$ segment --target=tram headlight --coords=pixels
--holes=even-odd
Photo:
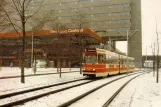
[[[95,69],[92,70],[95,71]]]
[[[83,68],[83,72],[84,71],[87,69]]]

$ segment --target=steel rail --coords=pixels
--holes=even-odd
[[[60,83],[53,84],[44,86],[42,86],[30,89],[26,89],[21,91],[13,92],[5,94],[0,95],[0,99],[1,99],[14,96],[17,95],[26,93],[39,90],[52,87],[62,85],[69,83],[75,82],[79,81],[86,80],[86,78],[82,78],[82,79],[73,80]]]
[[[116,79],[103,84],[97,87],[82,94],[64,103],[58,106],[59,107],[65,107],[69,106],[77,101],[90,94],[95,91],[96,91],[101,88],[109,84],[121,79],[127,77],[131,75],[138,74],[136,73],[132,73],[134,74],[129,74],[127,75]],[[145,73],[144,71],[143,73]],[[140,73],[140,72],[139,71],[139,73]]]
[[[91,82],[97,81],[95,80],[89,80],[89,81],[82,83],[81,83],[74,85],[59,89],[52,91],[41,93],[42,94],[32,96],[27,98],[21,99],[11,102],[4,104],[0,104],[0,107],[10,107],[23,104],[23,103],[33,100],[46,96],[52,94],[60,92],[65,90],[79,86],[90,83]],[[18,96],[19,94],[23,94],[24,93],[18,92]],[[35,91],[38,91],[34,89],[32,89]],[[39,90],[41,89],[43,88],[39,88]],[[47,85],[46,87],[48,87]],[[15,96],[14,94],[13,96]]]
[[[79,81],[88,79],[86,78],[80,78],[82,79],[73,80],[60,83],[53,84],[44,86],[42,86],[30,89],[22,90],[23,91],[13,92],[9,93],[0,95],[0,99],[1,99],[5,98],[10,97],[24,93],[30,92],[43,89],[48,88],[55,86],[61,85],[65,84]],[[79,71],[78,70],[78,72],[79,72]]]
[[[106,102],[102,107],[108,107],[109,105],[113,100],[123,89],[127,84],[137,77],[142,75],[146,73],[144,73],[139,75],[138,75],[132,78],[125,83],[112,95]]]
[[[1,107],[5,107],[19,105],[35,99],[37,99],[48,95],[51,94],[57,93],[65,90],[79,86],[90,83],[91,82],[93,82],[100,79],[96,79],[94,80],[90,80],[86,82],[82,83],[67,87],[60,89],[55,90],[53,91],[42,93],[38,95],[33,96],[26,98],[17,100],[17,101],[10,102],[6,104],[0,105]],[[34,88],[35,89],[24,90],[19,92],[6,94],[7,95],[1,95],[0,98],[5,98],[10,97],[21,94],[34,91],[40,90],[44,88],[48,88],[52,87],[52,85],[48,86],[46,86]],[[86,77],[85,79],[83,78],[84,79],[70,81],[56,84],[53,84],[53,86],[57,86],[60,85],[68,83],[82,80],[86,80]],[[129,75],[130,74],[126,75],[129,76]]]

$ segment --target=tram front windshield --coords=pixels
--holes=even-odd
[[[85,55],[84,59],[85,61],[85,63],[89,63],[93,64],[97,63],[97,56],[95,55]]]

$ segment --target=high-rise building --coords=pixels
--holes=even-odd
[[[25,15],[29,15],[35,12],[35,14],[33,17],[29,18],[27,23],[26,24],[26,28],[27,30],[31,30],[36,26],[44,22],[45,22],[42,28],[40,29],[48,29],[67,28],[88,28],[95,32],[99,35],[104,39],[104,43],[108,48],[108,49],[112,50],[112,48],[115,48],[115,42],[118,41],[128,41],[128,55],[135,58],[137,67],[141,67],[142,55],[142,44],[141,17],[141,0],[32,0],[32,1],[28,6]],[[2,29],[6,26],[1,26],[0,28]],[[11,26],[9,30],[13,30]]]

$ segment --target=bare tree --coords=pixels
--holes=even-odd
[[[1,0],[0,7],[5,14],[5,19],[12,27],[15,32],[20,36],[22,36],[22,45],[21,49],[22,47],[21,54],[21,82],[24,83],[25,83],[24,74],[25,58],[25,54],[26,38],[27,34],[26,33],[27,28],[26,27],[28,23],[30,23],[31,20],[32,22],[31,18],[35,16],[43,5],[44,0],[41,0],[41,2],[39,2],[38,8],[34,9],[31,8],[33,4],[33,0]],[[35,28],[33,27],[35,29],[40,29],[40,26],[42,29],[42,27],[46,21],[47,20],[43,20],[43,23],[39,23]]]
[[[156,61],[157,65],[157,72],[156,76],[157,74],[156,79],[156,83],[160,82],[159,81],[159,62],[160,64],[159,55],[159,40],[158,33],[157,28],[158,30],[157,24],[157,20],[156,22],[156,29],[157,41],[156,40],[157,44],[157,57]]]
[[[58,18],[53,18],[54,16],[55,15],[51,12],[55,9],[54,8],[49,11],[44,13],[43,16],[38,17],[43,20],[36,21],[32,21],[32,23],[30,23],[30,24],[32,31],[32,43],[33,41],[32,46],[33,44],[32,48],[34,48],[34,45],[36,45],[34,37],[35,39],[35,36],[34,36],[39,30],[43,28],[43,27],[46,23],[51,21],[50,17],[51,19],[52,17],[52,22],[56,20]],[[33,67],[33,70],[35,74],[36,72],[36,54],[35,50],[36,49],[32,49],[31,55],[32,59],[30,60],[34,60],[34,64],[33,66],[33,61],[31,61],[31,67]],[[34,15],[34,16],[29,19],[32,20],[36,19],[36,15]],[[47,47],[45,50],[47,51]],[[47,60],[46,58],[46,62],[47,64]],[[47,37],[46,38],[47,40]],[[46,66],[47,68],[47,65]]]
[[[153,78],[155,75],[155,58],[156,60],[155,55],[155,42],[153,46],[152,44],[151,46],[153,57]]]
[[[1,72],[1,68],[3,59],[3,41],[1,41],[0,46],[0,70]]]
[[[63,64],[61,62],[63,54],[62,50],[66,45],[63,44],[67,42],[63,41],[66,40],[62,38],[64,38],[62,34],[59,32],[62,30],[68,29],[67,28],[65,24],[64,25],[58,22],[54,25],[56,26],[53,26],[53,31],[54,29],[57,33],[56,32],[56,37],[55,38],[57,42],[53,43],[53,47],[55,51],[56,50],[55,52],[57,61],[57,72],[59,72],[60,73],[59,77],[60,76],[61,79],[61,69],[63,67],[61,65]]]
[[[76,23],[77,27],[78,25],[79,31],[79,36],[80,38],[79,43],[80,53],[79,51],[80,55],[80,60],[79,58],[80,62],[80,74],[82,74],[81,70],[82,72],[81,68],[83,60],[82,49],[83,51],[83,46],[82,42],[83,36],[81,35],[81,31],[80,31],[83,27],[83,22],[85,19],[85,14],[81,14],[80,10],[79,12],[78,10],[77,15],[78,13],[77,17],[72,19],[73,22]]]

